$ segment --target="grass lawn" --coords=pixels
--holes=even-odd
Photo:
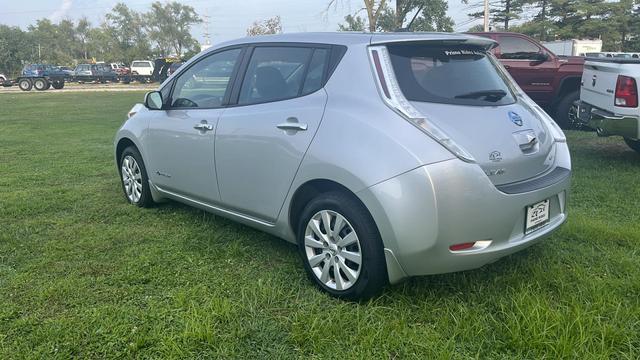
[[[0,359],[29,358],[270,358],[419,358],[424,359],[511,358],[595,358],[640,359],[640,155],[629,150],[620,138],[597,138],[594,133],[569,132],[574,170],[569,222],[541,244],[475,271],[412,279],[389,289],[382,296],[362,305],[335,300],[315,289],[306,278],[294,245],[205,212],[171,202],[152,209],[138,209],[124,201],[113,159],[113,137],[132,104],[142,99],[142,93],[51,93],[0,94]]]

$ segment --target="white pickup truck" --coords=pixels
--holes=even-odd
[[[640,153],[640,111],[638,99],[638,82],[640,82],[640,60],[636,59],[606,58],[593,58],[585,62],[581,85],[580,98],[574,107],[573,120],[595,130],[599,136],[622,136],[627,144],[634,150]]]

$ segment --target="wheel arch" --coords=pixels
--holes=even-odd
[[[386,247],[386,243],[377,220],[372,211],[358,195],[345,186],[335,181],[327,179],[320,178],[307,181],[299,186],[292,197],[289,206],[288,218],[290,230],[297,238],[297,226],[303,210],[307,203],[317,196],[323,193],[338,191],[343,193],[351,197],[360,204],[367,212],[371,218],[380,237],[383,245],[387,277],[388,281],[392,284],[397,283],[408,277],[407,275],[391,250]]]
[[[289,211],[288,215],[289,225],[294,234],[297,234],[297,226],[303,209],[309,201],[321,194],[336,191],[344,193],[352,197],[362,204],[362,205],[366,210],[366,207],[354,192],[353,192],[345,186],[335,181],[327,179],[314,179],[305,182],[298,187],[294,193],[289,204]]]
[[[553,106],[555,107],[562,99],[566,95],[573,91],[580,90],[581,76],[569,76],[564,78],[560,82],[558,90],[556,94]]]
[[[119,170],[120,164],[120,159],[123,152],[126,148],[132,146],[136,148],[141,154],[140,149],[134,141],[127,137],[122,137],[122,138],[118,140],[115,151],[116,160],[116,164]]]

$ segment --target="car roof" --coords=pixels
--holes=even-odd
[[[206,51],[212,51],[223,47],[255,43],[286,42],[311,43],[343,45],[347,46],[361,44],[378,44],[394,42],[433,41],[470,41],[474,44],[489,48],[495,46],[495,41],[490,39],[462,33],[420,32],[395,32],[377,33],[355,32],[307,32],[303,33],[293,33],[247,37],[229,41],[220,44]]]

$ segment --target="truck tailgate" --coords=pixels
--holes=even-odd
[[[587,61],[585,64],[582,80],[580,99],[587,103],[602,109],[614,112],[614,97],[617,78],[620,73],[622,64],[606,62],[597,62]]]

